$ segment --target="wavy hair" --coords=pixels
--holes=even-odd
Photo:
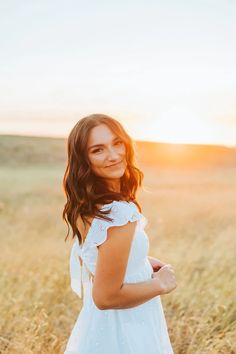
[[[69,134],[67,142],[67,154],[68,159],[66,168],[63,179],[63,189],[65,193],[67,201],[66,201],[62,215],[63,220],[66,222],[68,229],[65,242],[69,235],[71,226],[73,235],[72,239],[77,235],[80,244],[83,242],[82,237],[77,227],[76,222],[81,215],[83,223],[87,222],[91,225],[87,218],[93,217],[111,221],[112,219],[106,215],[112,210],[100,210],[97,204],[108,204],[115,200],[133,201],[137,206],[140,212],[142,211],[140,205],[136,199],[136,192],[138,188],[142,183],[144,175],[142,171],[137,168],[134,155],[135,149],[135,144],[131,138],[126,132],[122,125],[115,119],[109,116],[102,114],[93,114],[83,118],[78,121]],[[88,139],[91,129],[102,124],[104,124],[125,143],[127,167],[123,175],[120,179],[120,192],[111,191],[108,186],[105,180],[94,174],[90,166],[90,162],[88,157],[87,148]]]

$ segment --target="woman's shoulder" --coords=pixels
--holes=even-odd
[[[92,239],[98,235],[102,232],[106,233],[107,229],[112,226],[121,226],[133,221],[138,221],[142,219],[143,215],[139,211],[136,204],[132,201],[118,200],[113,200],[111,203],[97,205],[100,211],[110,211],[104,215],[111,220],[98,216],[89,218],[90,224],[86,223],[86,227],[83,223],[81,216],[78,220],[78,227],[83,239],[84,240],[88,238],[92,237]],[[93,236],[89,235],[93,233]]]
[[[99,217],[94,219],[94,225],[103,225],[101,224],[109,225],[113,224],[114,226],[117,225],[122,225],[128,222],[128,221],[137,220],[141,219],[142,215],[139,211],[136,204],[135,203],[131,201],[119,200],[113,200],[111,203],[105,204],[100,208],[100,211],[110,211],[105,215],[112,219],[111,221]]]
[[[85,240],[88,234],[91,227],[96,229],[96,224],[100,225],[102,222],[107,223],[109,223],[109,220],[103,219],[99,217],[95,216],[88,217],[88,216],[82,218],[80,214],[79,213],[76,223],[76,225],[81,235],[83,241],[84,240]],[[114,218],[116,219],[122,217],[129,206],[128,206],[127,202],[121,200],[117,201],[115,200],[111,202],[106,204],[96,204],[96,207],[100,210],[109,210],[111,211],[107,214],[109,218],[113,218],[113,222],[114,222]]]
[[[97,245],[99,245],[104,242],[107,238],[107,232],[110,227],[115,226],[123,226],[129,222],[133,222],[137,221],[142,220],[143,217],[141,213],[139,212],[135,203],[121,200],[117,201],[115,200],[110,203],[104,204],[100,210],[109,210],[110,212],[106,215],[112,220],[106,220],[102,218],[95,217],[91,226],[89,234],[90,240]]]
[[[136,209],[137,211],[137,207],[135,203],[131,201],[121,200],[114,200],[110,203],[104,204],[99,206],[99,209],[102,210],[111,210],[111,213],[115,213],[124,211],[124,212],[128,210],[132,210]]]

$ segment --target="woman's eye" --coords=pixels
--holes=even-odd
[[[102,148],[99,148],[93,151],[92,152],[92,153],[96,153],[102,150]],[[116,145],[119,144],[117,145],[122,144],[123,144],[123,141],[118,141],[114,144]]]
[[[101,150],[103,149],[100,148],[95,150],[94,149],[93,153],[96,153],[100,151]]]

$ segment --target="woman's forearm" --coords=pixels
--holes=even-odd
[[[96,305],[101,309],[122,309],[131,308],[137,306],[146,302],[152,298],[159,295],[163,294],[163,290],[158,282],[152,278],[145,281],[136,283],[124,283],[118,293],[114,297],[114,295],[105,301],[103,298],[102,305]],[[153,271],[158,271],[165,263],[152,256],[147,256],[148,260],[153,268]]]
[[[112,297],[112,299],[108,300],[106,305],[101,309],[124,309],[131,308],[137,306],[146,302],[154,297],[163,293],[163,289],[158,284],[156,279],[152,278],[145,281],[136,283],[124,283],[121,288],[117,295]]]

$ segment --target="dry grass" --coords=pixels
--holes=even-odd
[[[176,274],[178,286],[174,292],[161,297],[175,354],[197,354],[236,353],[234,335],[236,327],[235,295],[236,291],[235,277],[236,215],[236,168],[187,170],[175,170],[145,167],[144,189],[139,192],[138,196],[143,208],[143,213],[150,221],[146,229],[150,239],[150,254],[174,266]],[[61,219],[61,214],[64,203],[61,182],[64,169],[63,164],[39,166],[31,164],[30,166],[11,167],[6,165],[0,170],[0,221],[1,233],[0,244],[2,251],[0,262],[0,281],[1,293],[0,302],[1,320],[0,353],[9,354],[55,354],[62,353],[71,330],[81,307],[81,302],[70,289],[68,261],[71,242],[64,243],[66,228]]]

